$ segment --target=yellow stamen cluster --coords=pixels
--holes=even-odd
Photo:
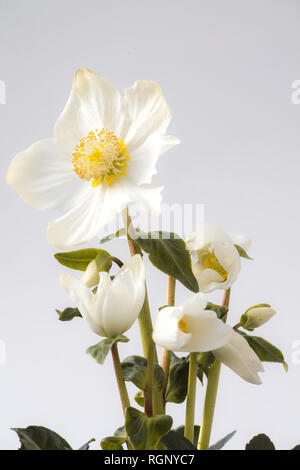
[[[76,174],[81,178],[91,182],[92,186],[95,187],[105,182],[110,186],[112,185],[114,180],[120,177],[126,175],[127,161],[131,158],[127,154],[127,149],[123,141],[118,139],[113,132],[108,129],[102,128],[102,130],[90,131],[87,136],[82,138],[74,150],[73,154],[73,168]]]
[[[183,318],[181,318],[178,322],[178,327],[181,331],[185,333],[189,333],[189,331],[188,326],[186,321],[183,316]]]
[[[226,280],[227,280],[228,276],[228,272],[222,266],[217,258],[214,253],[211,253],[205,258],[204,263],[205,268],[208,268],[213,270],[220,274],[223,279]]]

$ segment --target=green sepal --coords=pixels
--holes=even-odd
[[[107,356],[111,350],[112,346],[117,342],[121,342],[125,343],[129,341],[127,337],[123,335],[119,335],[119,336],[111,338],[106,338],[101,341],[95,345],[92,346],[87,349],[86,353],[90,355],[95,359],[97,363],[102,365],[104,363]]]
[[[253,260],[242,247],[236,244],[234,245],[238,252],[240,256],[241,257],[251,260]]]
[[[57,310],[56,311],[59,316],[59,320],[62,321],[71,321],[73,318],[78,317],[82,318],[82,316],[78,308],[66,307],[63,311]]]
[[[214,311],[217,315],[219,319],[222,319],[228,312],[228,308],[224,306],[222,306],[209,302],[208,302],[206,306],[205,310],[210,310]]]
[[[84,249],[70,252],[57,253],[54,255],[57,261],[61,264],[67,267],[72,269],[81,271],[85,271],[90,262],[94,260],[98,257],[99,263],[103,263],[111,261],[111,255],[107,252],[105,250],[93,248]]]

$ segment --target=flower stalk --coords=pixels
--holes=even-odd
[[[126,408],[130,407],[130,402],[127,390],[123,376],[120,359],[118,351],[117,343],[115,343],[112,347],[111,351],[113,362],[115,373],[119,391],[123,412],[125,417]]]
[[[188,386],[186,406],[186,410],[185,429],[184,434],[185,438],[189,440],[192,444],[194,441],[194,430],[195,408],[196,391],[197,369],[197,359],[198,353],[191,353],[189,360],[189,367]]]
[[[209,448],[213,422],[215,410],[217,395],[221,368],[221,362],[216,360],[212,367],[210,368],[208,378],[202,421],[199,437],[198,446],[198,450],[208,450]],[[230,299],[230,289],[227,289],[224,294],[222,305],[228,308]],[[227,314],[223,319],[224,322],[226,322]]]
[[[165,376],[165,379],[163,391],[163,397],[165,401],[165,397],[168,384],[170,365],[171,355],[171,351],[165,348],[164,347],[162,354],[161,367],[163,368]],[[169,306],[174,306],[175,302],[175,295],[176,279],[168,275],[167,280],[167,289],[166,304]]]

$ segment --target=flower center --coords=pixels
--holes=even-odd
[[[76,174],[81,178],[91,182],[92,186],[95,187],[105,182],[110,186],[116,178],[126,175],[127,162],[130,158],[127,154],[127,149],[123,141],[118,139],[113,132],[108,129],[102,128],[101,132],[100,130],[90,131],[87,136],[82,138],[79,143],[75,148],[73,154],[73,168]]]
[[[208,268],[213,270],[220,274],[221,277],[225,280],[227,280],[228,276],[228,272],[222,266],[217,258],[214,253],[211,253],[205,258],[204,263],[205,268]]]
[[[188,326],[186,321],[183,316],[183,318],[181,318],[178,322],[178,327],[181,331],[185,333],[189,333],[189,331]]]

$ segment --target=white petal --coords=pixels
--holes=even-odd
[[[200,311],[205,310],[207,303],[207,296],[202,293],[198,293],[190,297],[185,301],[183,303],[181,306],[185,314],[187,314],[192,313],[190,314],[196,313],[196,314]]]
[[[105,330],[109,336],[116,336],[123,333],[129,329],[137,318],[140,312],[144,302],[145,294],[144,267],[137,256],[132,262],[124,266],[121,272],[114,279],[104,301],[103,312],[103,322]]]
[[[182,351],[197,352],[207,352],[225,345],[230,339],[232,335],[232,329],[222,321],[218,319],[215,312],[209,310],[197,313],[190,313],[183,315],[188,327],[188,330],[192,335],[189,341],[185,345]]]
[[[238,245],[246,251],[249,249],[252,244],[252,239],[246,236],[239,234],[230,234],[234,244]]]
[[[159,311],[154,323],[153,334],[153,339],[155,343],[162,347],[175,352],[177,351],[179,352],[183,350],[185,344],[189,341],[191,337],[191,333],[185,333],[179,329],[178,324],[179,320],[183,317],[184,314],[182,308],[174,307],[165,307]]]
[[[47,139],[36,142],[24,151],[19,153],[12,161],[7,174],[7,181],[18,193],[22,197],[24,201],[40,209],[44,209],[53,208],[61,210],[66,210],[70,208],[80,200],[89,190],[87,182],[81,180],[74,172],[72,168],[72,163],[60,155],[53,139]]]
[[[261,361],[250,347],[245,339],[241,335],[234,331],[230,343],[218,349],[213,352],[217,360],[219,360],[234,371],[234,372],[247,381],[254,384],[260,384],[262,383],[258,373],[264,371]]]
[[[128,113],[131,124],[128,130],[126,138],[126,145],[133,151],[143,144],[151,134],[157,132],[164,134],[166,131],[171,118],[170,110],[163,95],[159,85],[151,81],[136,81],[133,86],[125,90],[123,103]]]
[[[109,221],[104,219],[107,215],[101,211],[103,203],[104,192],[99,188],[91,188],[91,190],[83,200],[76,206],[64,215],[57,219],[50,222],[48,226],[47,236],[50,243],[57,248],[67,248],[76,245],[85,243],[96,236],[101,226],[106,224]]]
[[[196,276],[196,273],[194,272],[196,278],[198,282],[200,292],[202,292],[207,293],[213,291],[215,289],[223,289],[225,281],[224,280],[220,274],[214,270],[207,268],[208,269],[204,269],[201,273],[200,276]]]
[[[92,292],[81,282],[77,279],[69,275],[62,274],[60,278],[61,285],[62,285],[68,294],[70,298],[78,308],[84,319],[85,319],[92,331],[101,336],[105,336],[105,333],[101,327],[101,326],[94,317],[92,313],[92,305],[94,300]]]
[[[135,150],[131,152],[130,150],[130,146],[128,146],[128,153],[130,156],[127,173],[128,177],[138,185],[142,184],[151,183],[153,175],[157,173],[156,166],[159,156],[169,149],[181,142],[175,137],[162,135],[158,133],[154,133],[139,147]]]
[[[69,98],[65,108],[61,115],[56,122],[55,131],[55,137],[58,146],[62,152],[72,158],[72,153],[76,145],[78,145],[81,138],[87,135],[89,131],[97,129],[108,128],[119,134],[122,125],[121,100],[119,92],[106,80],[94,72],[84,69],[79,69],[76,73]]]

